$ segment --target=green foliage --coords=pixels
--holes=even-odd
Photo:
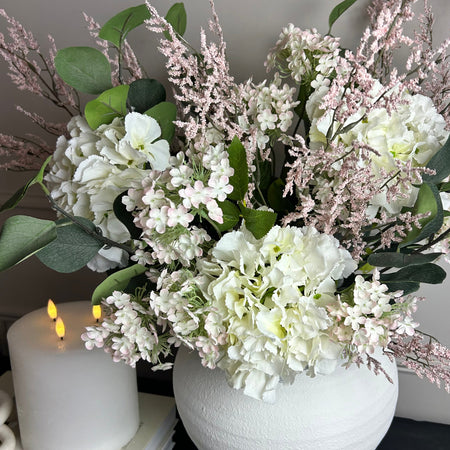
[[[166,93],[165,89],[161,83],[154,79],[139,79],[130,84],[127,101],[129,108],[136,112],[143,113],[145,112],[159,103],[164,102],[166,98]]]
[[[239,209],[235,204],[228,200],[223,201],[225,202],[218,202],[219,206],[222,210],[223,214],[223,223],[221,224],[216,223],[216,228],[221,232],[229,230],[233,228],[239,221],[240,217],[240,213]]]
[[[102,248],[103,244],[93,236],[89,234],[71,220],[67,219],[63,219],[56,222],[56,226],[57,238],[50,243],[35,254],[41,262],[56,272],[65,273],[75,272],[85,266],[97,253]],[[85,218],[76,216],[76,220],[80,222],[89,229],[94,232],[96,227],[92,222]]]
[[[3,225],[0,236],[0,271],[5,270],[28,258],[57,238],[56,226],[53,221],[39,219],[27,216],[18,215],[8,218]]]
[[[175,3],[169,10],[166,15],[165,19],[171,24],[174,30],[178,35],[183,36],[186,30],[187,22],[187,15],[183,3]],[[170,34],[165,30],[164,34],[166,38],[170,40]]]
[[[142,231],[141,229],[137,228],[134,222],[132,214],[128,211],[127,211],[126,207],[122,202],[123,196],[127,195],[128,191],[125,191],[116,198],[113,204],[113,210],[116,217],[121,223],[123,223],[129,232],[132,239],[139,239],[141,235]]]
[[[327,34],[331,34],[331,29],[333,25],[341,15],[357,1],[358,0],[344,0],[334,7],[329,16],[329,29]]]
[[[435,175],[431,175],[423,174],[423,181],[430,183],[438,183],[442,181],[450,175],[450,135],[449,137],[444,145],[431,159],[428,163],[426,167],[435,171]]]
[[[106,57],[99,50],[89,47],[69,47],[58,51],[54,61],[56,69],[60,77],[68,84],[80,92],[97,95],[112,87],[111,78],[111,67]]]
[[[380,267],[393,267],[400,268],[413,265],[419,265],[433,261],[441,255],[441,253],[413,254],[409,254],[394,252],[381,252],[377,253],[373,253],[369,256],[367,261],[370,265]]]
[[[119,49],[127,35],[130,31],[144,23],[144,21],[150,18],[151,16],[145,4],[142,5],[131,7],[124,10],[117,14],[109,20],[105,24],[99,31],[99,37],[112,43]]]
[[[24,197],[31,186],[37,183],[42,183],[44,175],[45,169],[53,156],[49,156],[45,161],[41,167],[38,173],[22,187],[14,193],[12,197],[5,202],[0,208],[0,212],[7,211],[5,210],[13,209]]]
[[[86,104],[84,113],[86,120],[91,128],[91,129],[96,130],[100,125],[111,123],[115,117],[123,117],[127,114],[126,104],[129,88],[127,85],[121,85],[110,89],[106,90],[95,99]]]
[[[424,263],[426,264],[411,265],[392,273],[387,273],[381,274],[380,279],[381,282],[387,284],[390,290],[396,290],[404,288],[397,287],[403,284],[409,293],[414,291],[409,290],[415,288],[419,289],[419,283],[439,284],[443,282],[446,276],[446,271],[437,265],[432,263]]]
[[[161,138],[166,140],[170,142],[173,138],[175,134],[175,127],[174,122],[176,118],[177,110],[176,106],[172,103],[168,102],[161,102],[148,110],[144,113],[152,117],[157,121],[161,128]]]
[[[232,200],[239,201],[243,200],[248,189],[249,178],[248,173],[248,167],[245,148],[244,147],[237,137],[234,137],[232,142],[228,148],[229,161],[230,165],[234,170],[234,174],[230,178],[229,182],[233,187],[233,191],[227,196]]]
[[[92,304],[99,304],[102,300],[110,295],[116,290],[120,291],[124,291],[129,283],[134,277],[138,276],[146,271],[148,269],[144,266],[139,264],[134,265],[118,271],[114,273],[107,278],[101,283],[97,287],[94,292],[92,296]]]
[[[271,211],[248,209],[250,208],[241,207],[241,212],[244,219],[246,228],[253,234],[256,239],[259,239],[266,235],[274,225],[277,218],[277,214]]]
[[[285,186],[284,182],[280,179],[275,179],[271,184],[268,189],[267,198],[270,206],[273,210],[278,212],[289,211],[292,209],[292,205],[290,201],[285,197],[283,197],[284,190]]]
[[[438,231],[441,227],[443,223],[443,209],[438,188],[433,184],[427,183],[423,183],[420,187],[417,199],[412,212],[414,215],[426,213],[430,212],[431,214],[427,217],[420,220],[422,226],[419,230],[416,226],[408,233],[404,240],[398,247],[402,248],[427,238]]]

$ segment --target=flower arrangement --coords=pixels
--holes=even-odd
[[[0,135],[0,152],[8,157],[6,169],[37,168],[39,172],[1,208],[13,209],[33,183],[41,186],[59,217],[55,222],[16,215],[5,221],[0,238],[0,269],[6,269],[34,254],[45,264],[60,272],[71,272],[85,266],[110,275],[94,290],[93,303],[102,303],[106,315],[100,325],[88,328],[82,337],[88,349],[99,347],[131,365],[143,358],[162,370],[171,366],[164,360],[174,346],[184,345],[198,352],[204,367],[224,369],[232,386],[253,397],[273,402],[278,381],[291,382],[298,373],[329,374],[340,364],[366,364],[377,373],[383,371],[373,352],[378,348],[450,392],[450,351],[418,329],[413,317],[419,298],[412,296],[422,283],[442,283],[446,273],[434,261],[448,252],[450,174],[448,41],[435,48],[431,40],[433,17],[427,2],[413,37],[406,36],[403,25],[413,20],[412,0],[374,0],[369,9],[370,22],[355,51],[345,50],[331,33],[334,22],[357,0],[345,0],[332,9],[327,35],[287,25],[265,61],[270,78],[261,83],[236,83],[229,71],[222,31],[212,0],[211,41],[202,29],[200,50],[195,50],[182,37],[187,26],[184,5],[176,2],[164,18],[148,3],[123,10],[102,26],[86,15],[88,29],[100,48],[71,47],[57,51],[52,40],[49,58],[43,55],[31,33],[0,9],[0,14],[9,24],[10,43],[0,34],[0,54],[8,62],[12,81],[20,88],[46,98],[72,114],[69,123],[51,124],[33,112],[24,114],[57,137],[56,149],[39,139]],[[126,38],[131,29],[143,25],[160,38],[159,49],[164,57],[175,104],[166,100],[164,85],[146,75]],[[392,54],[401,45],[410,49],[404,72],[392,66]],[[96,96],[82,109],[77,91]]]

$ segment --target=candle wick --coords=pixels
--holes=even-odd
[[[63,341],[64,337],[62,336],[61,335],[60,340]]]
[[[97,317],[96,322],[97,323],[99,323],[99,319]]]
[[[56,318],[51,319],[55,322],[56,322]]]

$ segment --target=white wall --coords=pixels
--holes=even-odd
[[[216,5],[224,30],[232,70],[239,82],[253,75],[256,81],[262,80],[265,75],[263,64],[268,50],[275,42],[282,27],[290,22],[304,28],[315,26],[321,32],[326,33],[328,15],[337,0],[223,0],[216,0]],[[40,0],[32,2],[28,0],[2,0],[0,6],[32,30],[43,46],[48,32],[53,35],[59,48],[71,45],[91,45],[83,24],[81,11],[85,11],[101,23],[123,8],[139,4],[139,0]],[[5,273],[0,273],[0,314],[15,316],[44,305],[50,295],[59,301],[88,298],[99,277],[86,270],[69,275],[58,275],[45,268],[33,259]],[[450,423],[450,396],[411,375],[401,372],[400,394],[398,414],[402,416]],[[32,110],[46,111],[44,102],[14,90],[5,73],[6,65],[0,61],[0,132],[22,134],[32,130],[28,123],[14,108],[14,104],[20,104]],[[450,280],[442,286],[423,289],[429,300],[421,305],[418,316],[422,330],[439,337],[443,343],[450,345],[450,301],[449,296]],[[151,76],[163,80],[163,60],[155,50],[155,42],[150,33],[143,30],[135,30],[129,38]],[[365,24],[365,8],[368,0],[359,0],[335,26],[334,34],[342,36],[344,46],[353,48]],[[188,16],[188,30],[185,37],[192,43],[198,46],[198,33],[200,26],[206,26],[208,11],[208,0],[185,0]],[[437,43],[447,37],[449,15],[448,0],[431,0],[437,19],[434,36]],[[21,185],[14,174],[0,173],[0,202]],[[50,215],[49,211],[32,209],[37,203],[44,205],[43,200],[29,199],[20,213],[31,214],[38,212],[41,217]],[[154,5],[164,13],[172,2],[165,0],[155,0]],[[47,111],[45,115],[57,121],[61,120],[60,112]],[[4,23],[0,22],[0,30],[4,30]]]

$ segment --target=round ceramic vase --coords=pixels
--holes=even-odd
[[[188,434],[199,450],[257,449],[310,450],[374,450],[387,432],[393,417],[398,395],[397,365],[384,356],[375,355],[394,382],[389,382],[383,374],[376,375],[364,366],[359,368],[354,365],[347,369],[339,366],[334,374],[312,378],[300,373],[292,385],[280,384],[277,390],[277,400],[273,405],[249,397],[228,385],[223,371],[204,368],[197,354],[181,347],[176,357],[174,369],[174,393],[179,414]]]

